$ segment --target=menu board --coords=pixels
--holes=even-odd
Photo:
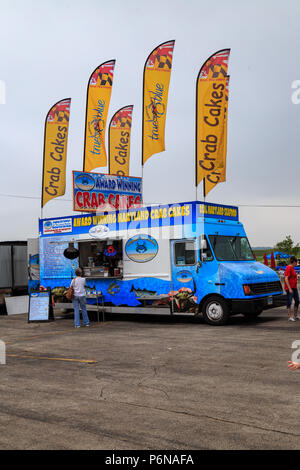
[[[66,248],[68,248],[69,244],[65,237],[50,237],[40,239],[40,275],[41,279],[51,279],[64,278],[71,279],[75,274],[75,269],[78,268],[78,259],[70,260],[65,257],[63,253]],[[79,244],[76,243],[74,245],[76,249]]]
[[[29,305],[28,322],[37,321],[49,321],[50,305],[50,292],[48,291],[46,292],[30,292],[29,296]]]

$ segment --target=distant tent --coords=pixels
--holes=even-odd
[[[275,253],[274,251],[274,255],[275,259],[276,257],[281,258],[290,258],[292,255],[284,253],[285,252],[276,251]],[[270,259],[271,259],[271,254],[267,255],[267,258]]]

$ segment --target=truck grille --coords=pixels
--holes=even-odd
[[[275,281],[273,282],[268,282],[258,283],[248,284],[253,294],[264,294],[281,291],[282,293],[282,289],[281,282],[279,281]]]

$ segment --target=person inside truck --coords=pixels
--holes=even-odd
[[[298,316],[299,296],[297,286],[297,274],[294,268],[297,264],[297,259],[295,256],[291,256],[290,260],[290,264],[286,267],[284,277],[284,289],[286,293],[287,297],[287,304],[288,320],[293,322],[300,318],[299,314]],[[291,305],[294,298],[294,315],[291,314]]]

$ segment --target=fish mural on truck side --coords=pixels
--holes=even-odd
[[[152,296],[156,296],[157,294],[157,292],[155,291],[144,289],[146,288],[140,289],[141,288],[136,289],[135,290],[134,285],[132,285],[130,292],[134,292],[137,298],[142,298]]]
[[[107,293],[114,296],[115,295],[120,292],[120,287],[118,283],[116,282],[111,282],[107,290]]]

